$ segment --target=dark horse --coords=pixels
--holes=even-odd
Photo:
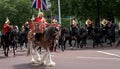
[[[35,62],[35,60],[31,50],[35,50],[36,55],[37,53],[38,59],[39,61],[40,59],[41,63],[42,63],[49,66],[53,66],[56,64],[52,61],[51,57],[50,50],[49,50],[52,45],[53,44],[55,39],[56,33],[58,33],[58,31],[56,27],[51,26],[47,27],[47,29],[43,32],[45,33],[42,33],[38,36],[40,36],[39,38],[39,42],[37,42],[36,44],[34,35],[32,31],[29,31],[28,36],[28,45],[29,43],[28,50],[28,55],[31,54],[32,60],[32,62]],[[33,45],[39,47],[44,47],[45,48],[47,52],[43,57],[41,60],[41,58],[37,51],[37,50],[32,48]],[[43,62],[46,61],[46,63]]]
[[[9,48],[11,48],[9,47],[13,48],[13,52],[15,57],[15,48],[17,44],[16,40],[17,42],[17,36],[16,38],[17,34],[17,31],[16,33],[15,29],[14,29],[9,32],[5,34],[7,35],[2,35],[1,38],[4,52],[4,55],[8,57]]]
[[[85,47],[87,43],[87,39],[91,39],[93,43],[91,44],[93,44],[93,48],[96,46],[101,45],[102,47],[101,38],[102,34],[101,36],[101,30],[98,28],[86,28],[88,29],[84,28],[79,28],[79,32],[78,33],[79,35],[77,39],[77,43],[78,45],[77,46],[79,47],[79,44],[82,49],[84,45]]]
[[[107,38],[110,42],[109,43],[112,47],[112,43],[115,42],[115,28],[117,28],[117,25],[114,23],[108,23],[108,25],[107,26],[102,28],[102,34],[104,39],[105,37],[105,42],[108,40],[106,40]]]

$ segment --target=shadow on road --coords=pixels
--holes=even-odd
[[[27,63],[29,64],[25,64],[15,65],[12,67],[15,69],[47,69],[49,68],[43,65],[35,64],[31,64]]]
[[[2,56],[0,56],[0,59],[6,59],[8,57]]]

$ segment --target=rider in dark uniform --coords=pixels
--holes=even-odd
[[[71,27],[72,31],[71,30],[72,36],[76,35],[77,29],[78,29],[78,25],[76,20],[74,16],[71,21],[72,21]]]
[[[108,25],[109,21],[107,19],[103,18],[101,22],[101,26],[103,31],[103,34],[108,34],[108,29],[109,29]]]
[[[86,22],[85,26],[87,30],[89,35],[91,35],[91,34],[93,27],[93,22],[89,17],[86,21]]]
[[[29,31],[30,27],[28,20],[27,20],[24,25],[24,31],[26,37]]]

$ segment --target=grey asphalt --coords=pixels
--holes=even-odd
[[[85,47],[82,49],[78,49],[74,48],[73,50],[68,49],[63,52],[62,51],[58,49],[57,52],[52,52],[52,57],[55,62],[56,62],[56,66],[54,67],[47,67],[42,65],[36,64],[30,64],[30,56],[27,57],[25,52],[19,50],[18,49],[16,53],[16,57],[13,57],[12,51],[11,53],[10,51],[9,57],[4,57],[4,55],[2,49],[0,49],[0,69],[120,69],[120,56],[119,58],[120,52],[120,47],[116,48],[112,47],[105,47],[103,48],[101,47],[93,49],[92,47]],[[43,49],[43,53],[44,55],[44,51]]]

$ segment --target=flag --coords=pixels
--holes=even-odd
[[[41,10],[48,10],[47,4],[47,0],[32,0],[32,6],[33,8],[37,8]]]

